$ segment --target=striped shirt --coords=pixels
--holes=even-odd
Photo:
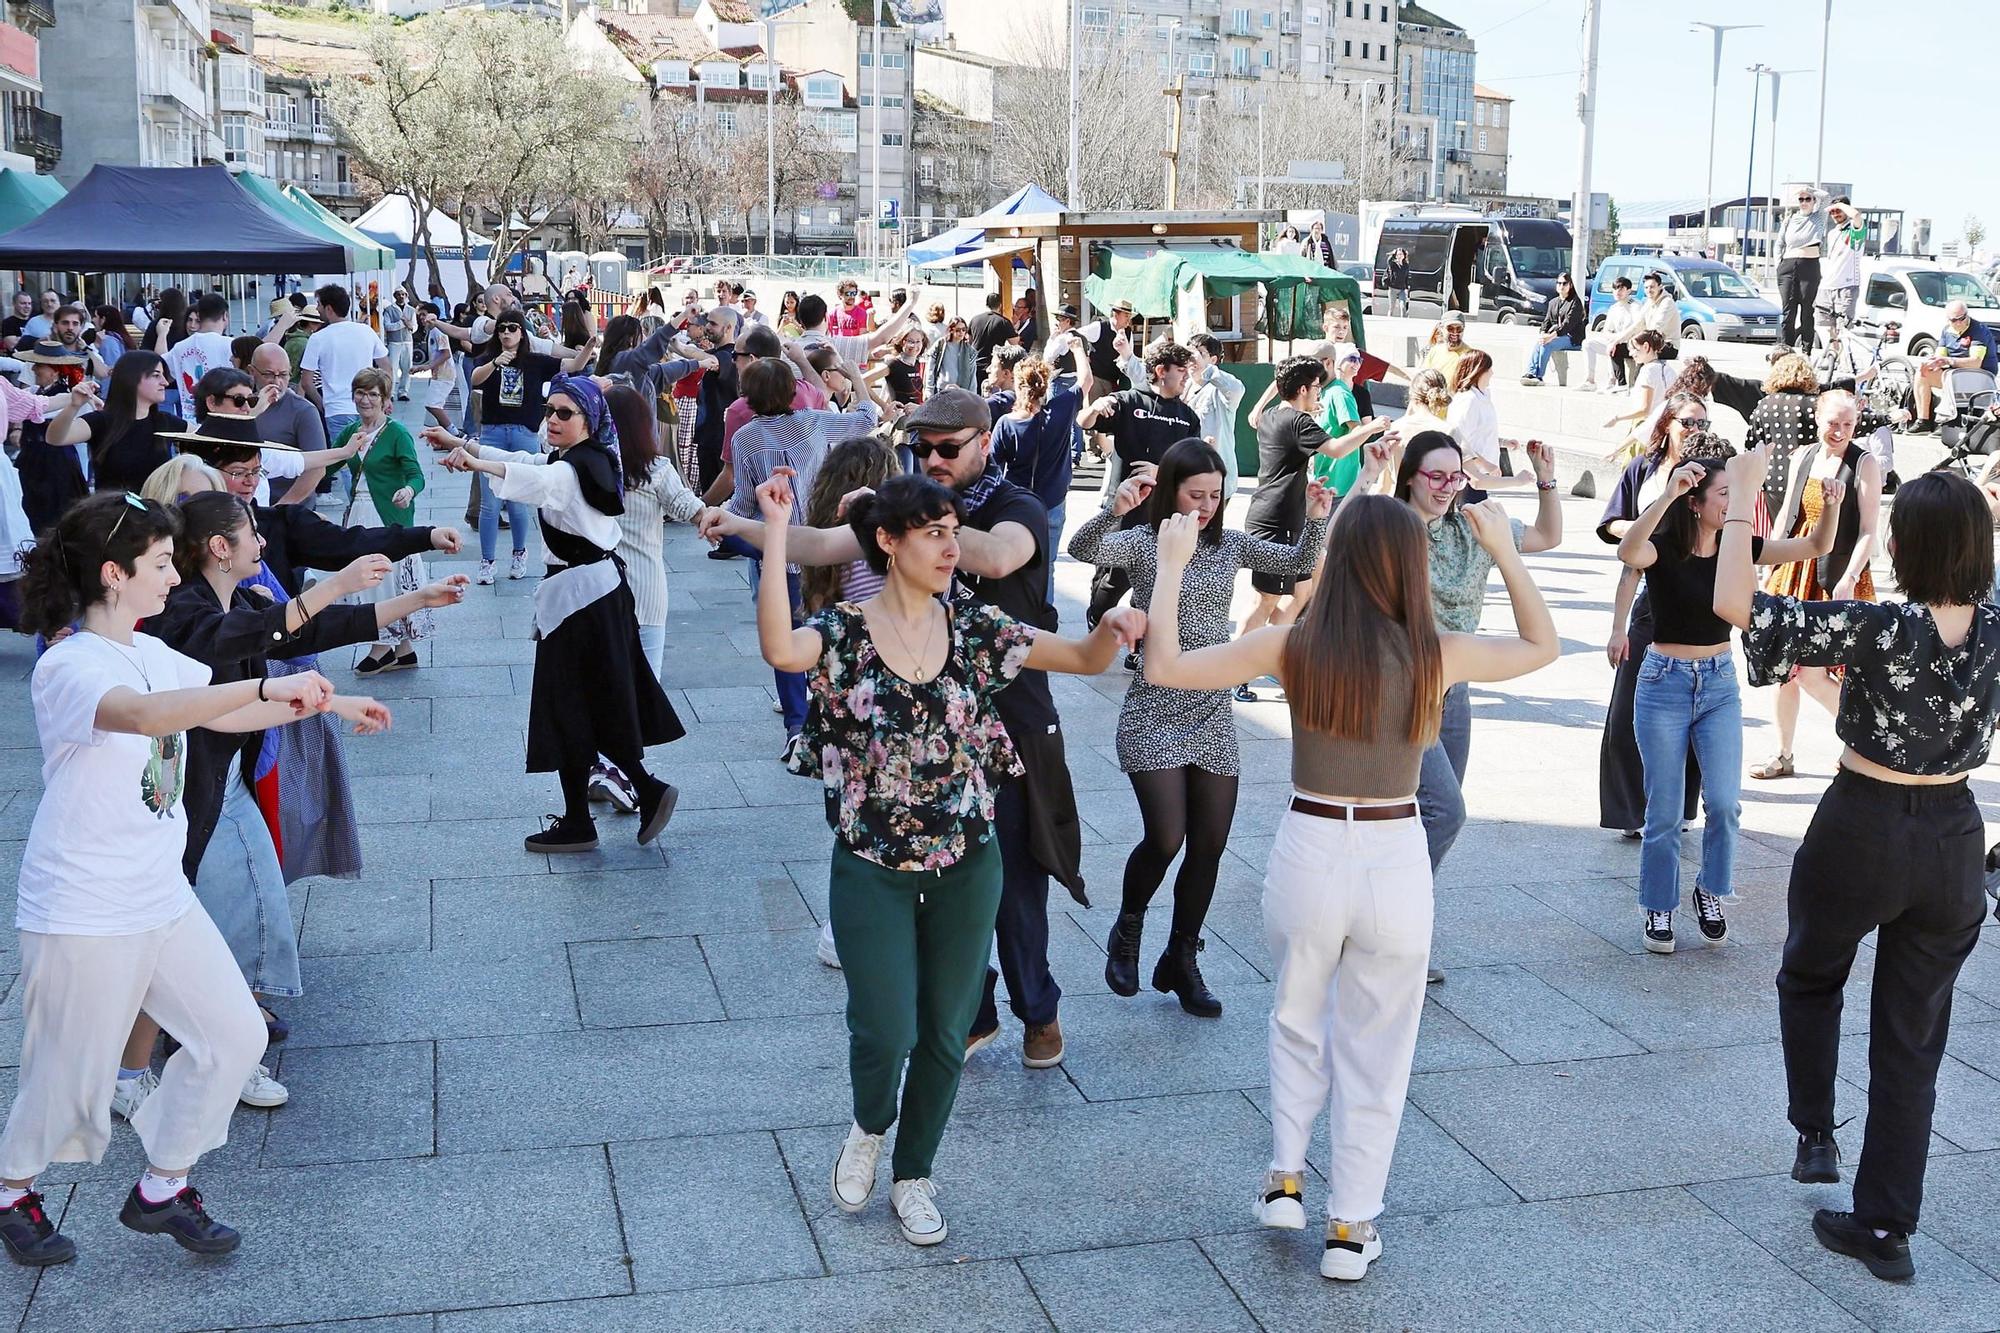
[[[740,517],[759,518],[756,490],[780,465],[793,468],[794,524],[804,524],[804,502],[826,453],[837,443],[869,434],[877,424],[876,410],[871,402],[849,411],[797,410],[777,415],[753,417],[738,430],[733,440],[734,493],[726,508]]]
[[[626,564],[626,576],[634,598],[637,623],[643,626],[666,624],[668,605],[668,592],[662,544],[664,522],[691,522],[702,508],[699,497],[687,488],[671,460],[657,459],[643,484],[625,488],[624,511],[617,519],[620,533],[615,552]]]

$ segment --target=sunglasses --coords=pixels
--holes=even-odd
[[[564,406],[545,405],[543,411],[544,419],[552,419],[566,423],[583,415],[578,409]]]
[[[255,401],[254,395],[243,393],[229,393],[222,396],[224,401],[235,407],[250,407]]]
[[[1710,418],[1704,417],[1676,417],[1676,421],[1686,429],[1690,430],[1707,428],[1710,424]]]
[[[1441,471],[1419,470],[1416,475],[1423,478],[1433,490],[1458,490],[1469,483],[1469,475],[1462,471],[1449,472]]]
[[[957,459],[962,450],[971,445],[980,432],[975,431],[968,435],[954,441],[929,441],[920,437],[912,440],[909,446],[914,457],[920,460],[928,458],[934,453],[943,460],[949,461]]]
[[[122,510],[106,538],[107,545],[116,535],[131,510],[136,510],[141,513],[149,513],[149,507],[146,501],[129,491],[122,493],[128,510]]]

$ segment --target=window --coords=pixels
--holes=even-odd
[[[958,186],[959,170],[959,165],[956,159],[947,159],[943,164],[942,179],[946,187],[954,187]]]
[[[904,143],[904,133],[897,131],[884,131],[881,137],[883,147],[901,147]]]
[[[880,102],[884,109],[902,109],[906,103],[903,94],[890,94],[884,93]]]
[[[843,84],[838,78],[827,76],[817,76],[807,79],[805,87],[807,99],[816,102],[838,102],[842,96]]]
[[[1361,59],[1365,61],[1370,58],[1370,44],[1364,41],[1361,46]]]
[[[1477,139],[1477,150],[1482,153],[1488,152],[1488,132],[1482,129],[1478,132]]]
[[[1215,58],[1212,52],[1191,52],[1187,58],[1187,69],[1189,74],[1198,77],[1213,77],[1215,70]]]
[[[1246,47],[1239,46],[1232,49],[1231,55],[1233,72],[1239,75],[1247,75],[1250,69],[1250,50]],[[1268,50],[1265,55],[1269,55]]]
[[[1345,11],[1345,17],[1350,18],[1354,18],[1354,5],[1353,0],[1346,0]]]
[[[1491,122],[1494,127],[1498,128],[1503,126],[1503,116],[1504,104],[1495,104],[1492,108],[1492,118]]]
[[[659,61],[654,66],[655,79],[657,83],[664,86],[683,87],[689,84],[689,64],[684,61]]]
[[[1343,56],[1352,58],[1353,53],[1353,44],[1351,40],[1345,40],[1343,43]]]
[[[1303,48],[1303,59],[1306,64],[1321,64],[1323,52],[1321,47],[1317,45],[1308,45]]]
[[[1246,7],[1238,7],[1231,10],[1231,31],[1235,33],[1248,33],[1251,29],[1251,21],[1250,10]]]
[[[1085,6],[1082,11],[1082,24],[1085,29],[1109,30],[1112,13],[1108,7],[1095,7]]]
[[[1274,63],[1273,52],[1267,48],[1261,52],[1261,64],[1263,68],[1268,69],[1272,68]]]
[[[936,173],[933,159],[929,157],[919,158],[918,169],[918,181],[920,185],[930,186],[935,184]]]
[[[1261,25],[1264,29],[1269,30],[1274,27],[1275,17],[1272,13],[1267,11],[1262,14],[1261,19]]]
[[[1486,125],[1487,121],[1487,105],[1482,102],[1475,105],[1475,124],[1482,127]]]
[[[1322,22],[1322,14],[1320,9],[1316,7],[1307,7],[1304,11],[1305,23],[1310,26],[1319,26]]]
[[[746,71],[746,85],[751,91],[767,91],[773,84],[770,67],[766,65],[750,66]]]

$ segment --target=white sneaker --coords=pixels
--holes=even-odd
[[[512,580],[524,579],[528,573],[526,551],[515,551],[511,556],[508,577]]]
[[[269,1109],[285,1105],[290,1100],[287,1088],[272,1078],[267,1067],[259,1065],[247,1079],[239,1096],[241,1104],[262,1109]]]
[[[1306,1227],[1300,1173],[1273,1170],[1268,1172],[1255,1204],[1254,1213],[1261,1225],[1275,1229],[1302,1230]]]
[[[919,1246],[931,1246],[943,1242],[947,1236],[947,1226],[935,1202],[936,1187],[929,1178],[895,1181],[892,1186],[892,1203],[897,1213],[902,1234],[909,1243]]]
[[[483,586],[489,586],[495,584],[495,568],[496,562],[492,560],[480,560],[476,583]]]
[[[622,774],[607,766],[599,766],[593,770],[587,785],[587,795],[593,802],[608,803],[621,813],[630,814],[636,811],[638,802],[636,792]]]
[[[115,1086],[111,1108],[113,1114],[129,1122],[136,1111],[159,1085],[159,1075],[149,1067],[136,1078],[118,1080]]]
[[[1330,1218],[1327,1224],[1325,1245],[1320,1270],[1324,1277],[1344,1281],[1357,1281],[1365,1277],[1369,1264],[1380,1256],[1382,1247],[1380,1238],[1373,1221],[1348,1222]]]
[[[816,948],[817,957],[823,965],[837,970],[842,968],[829,920],[822,924]]]
[[[848,1213],[858,1212],[866,1205],[875,1187],[879,1158],[883,1143],[883,1135],[866,1133],[857,1124],[853,1124],[834,1165],[832,1176],[832,1192],[837,1206]]]

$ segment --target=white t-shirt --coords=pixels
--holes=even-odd
[[[139,632],[129,647],[80,630],[48,650],[33,669],[31,695],[42,750],[44,791],[29,833],[18,880],[17,928],[40,933],[102,936],[142,933],[177,919],[196,902],[182,868],[188,830],[181,803],[188,755],[185,733],[156,738],[97,730],[94,719],[102,697],[121,685],[145,694],[200,687],[210,683],[210,668]]]
[[[1638,386],[1650,386],[1652,390],[1651,406],[1646,417],[1637,427],[1638,433],[1644,438],[1649,438],[1652,428],[1666,408],[1666,403],[1675,374],[1670,371],[1668,363],[1656,360],[1643,366],[1634,380],[1631,396],[1636,405]]]
[[[349,319],[322,327],[309,337],[301,357],[300,369],[317,373],[324,414],[329,417],[357,415],[351,396],[353,376],[388,355],[386,345],[370,326]]]
[[[277,481],[287,484],[277,493],[281,495],[289,491],[291,481],[304,472],[303,456],[298,450],[268,449],[260,450],[263,475],[259,480],[255,494],[255,502],[259,507],[271,504],[272,482]]]
[[[232,365],[230,338],[225,334],[214,330],[190,334],[165,354],[175,383],[182,396],[184,413],[190,421],[194,417],[195,387],[208,370]]]

